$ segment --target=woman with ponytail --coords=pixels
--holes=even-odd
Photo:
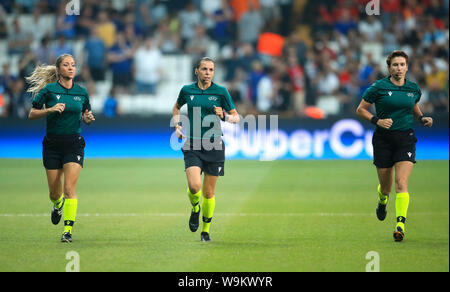
[[[77,206],[76,186],[79,174],[83,166],[85,141],[81,134],[81,121],[87,124],[92,123],[95,119],[92,113],[88,93],[84,88],[73,82],[76,72],[75,61],[72,55],[65,54],[58,57],[55,65],[46,65],[38,66],[30,76],[26,78],[30,86],[28,91],[33,93],[32,107],[29,113],[29,119],[37,119],[46,117],[46,135],[43,140],[43,164],[45,168],[48,182],[50,199],[53,204],[51,215],[51,222],[57,225],[64,213],[64,232],[61,238],[61,242],[72,242],[72,229],[75,221]]]

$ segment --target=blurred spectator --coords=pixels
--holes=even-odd
[[[288,64],[288,73],[290,77],[292,89],[292,108],[295,114],[300,116],[304,116],[304,110],[306,106],[305,101],[305,87],[304,72],[302,67],[299,63],[296,54],[291,54],[288,58],[287,62]]]
[[[68,15],[66,12],[66,4],[65,2],[61,2],[59,6],[58,11],[56,18],[56,34],[57,36],[61,35],[68,39],[74,39],[76,35],[75,27],[76,23],[77,17],[76,15]]]
[[[249,72],[248,85],[250,101],[251,101],[253,105],[257,105],[258,101],[258,87],[260,82],[262,78],[267,76],[267,72],[264,71],[264,68],[262,63],[258,60],[254,60],[251,65],[252,70]],[[266,101],[260,101],[263,105]],[[265,100],[265,98],[261,98],[261,100]],[[268,86],[267,84],[263,86]],[[263,108],[266,106],[262,106]]]
[[[230,5],[234,12],[234,18],[236,22],[240,22],[239,21],[244,13],[245,13],[249,10],[249,6],[251,5],[256,9],[260,9],[260,7],[259,0],[230,0]]]
[[[33,39],[32,35],[21,27],[18,18],[14,18],[13,23],[12,30],[8,32],[8,54],[12,55],[15,54],[23,54],[26,50],[31,44],[33,40]]]
[[[29,47],[20,60],[18,65],[19,73],[19,79],[25,80],[26,77],[30,76],[38,64],[38,60],[33,52]],[[25,85],[25,89],[27,89],[27,85]]]
[[[134,56],[135,78],[136,83],[137,93],[142,94],[148,94],[152,95],[156,94],[157,86],[161,78],[162,74],[162,55],[160,51],[156,45],[151,37],[147,37],[145,40],[143,45],[139,47]]]
[[[117,116],[121,115],[121,109],[116,96],[115,87],[113,86],[104,103],[103,108],[103,113],[106,117],[111,118],[117,117]]]
[[[98,30],[97,26],[92,26],[89,38],[86,40],[84,48],[86,55],[86,65],[89,67],[90,73],[94,81],[101,81],[105,80],[105,73],[106,53],[106,49],[103,41],[98,35]]]
[[[264,113],[268,113],[272,109],[277,92],[275,85],[275,79],[274,70],[270,67],[266,67],[264,71],[264,75],[263,75],[258,83],[257,88],[257,92],[256,107],[259,112]]]
[[[382,33],[383,33],[383,29],[381,21],[379,21],[376,17],[376,16],[371,15],[373,16],[369,16],[365,19],[360,21],[358,25],[358,30],[359,32],[362,36],[364,41],[374,40],[378,40]]]
[[[196,10],[195,6],[192,2],[188,2],[183,10],[179,13],[180,29],[182,44],[182,48],[184,49],[186,45],[189,40],[195,37],[195,27],[202,24],[202,16],[200,12]]]
[[[191,55],[195,61],[199,59],[203,56],[207,55],[207,51],[211,42],[211,39],[206,35],[205,31],[205,27],[201,25],[197,25],[195,28],[195,33],[194,37],[189,40],[186,44],[185,48],[185,52]]]
[[[11,91],[9,106],[9,110],[8,111],[11,115],[16,117],[23,118],[27,117],[30,106],[31,100],[31,95],[25,91],[25,82],[21,79],[17,79],[13,84]]]
[[[251,43],[255,48],[257,43],[259,36],[264,26],[264,20],[261,11],[257,10],[254,5],[252,1],[248,2],[249,7],[248,11],[246,11],[238,22],[238,27],[239,41],[243,43]]]
[[[44,36],[41,41],[40,46],[38,46],[34,52],[38,62],[41,64],[51,64],[51,53],[50,40],[49,36]]]
[[[132,66],[134,54],[135,51],[131,44],[127,42],[123,33],[118,33],[116,38],[117,42],[109,50],[107,54],[107,60],[110,65],[112,71],[113,77],[112,83],[116,86],[119,92],[129,92],[129,87],[133,80],[132,75]]]
[[[64,34],[60,34],[56,43],[52,46],[51,51],[50,64],[54,64],[56,61],[57,57],[63,54],[69,54],[73,55],[73,49],[72,45],[69,42],[68,43]]]
[[[99,12],[98,17],[98,24],[97,28],[99,37],[103,40],[104,43],[106,48],[110,48],[112,46],[116,43],[116,28],[113,22],[110,21],[108,15],[107,11],[103,10]]]
[[[0,75],[0,86],[3,90],[3,94],[10,95],[12,94],[13,86],[17,79],[17,76],[12,75],[10,71],[10,66],[7,62],[2,65],[2,72]]]
[[[157,32],[155,33],[154,42],[156,43],[162,54],[171,54],[180,53],[181,45],[181,40],[178,34],[170,30],[169,21],[163,21],[159,23]]]
[[[94,10],[92,5],[82,5],[80,14],[77,18],[76,25],[75,23],[75,28],[77,36],[86,37],[88,37],[91,33],[91,29],[95,24],[96,26],[96,22],[94,19]]]
[[[15,0],[15,4],[18,9],[24,13],[29,14],[27,13],[31,13],[36,5],[37,3],[38,5],[39,0]]]
[[[0,40],[5,39],[8,37],[8,30],[6,21],[6,17],[7,17],[6,13],[1,5],[0,6]]]
[[[231,41],[235,33],[235,27],[233,21],[233,11],[229,5],[228,0],[221,0],[221,6],[213,12],[213,17],[215,25],[214,26],[212,36],[217,40],[220,47],[224,46]]]

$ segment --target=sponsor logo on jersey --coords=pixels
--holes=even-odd
[[[389,96],[392,96],[392,91],[390,91],[388,92]]]
[[[194,99],[194,95],[191,95],[190,98],[192,101]]]
[[[215,96],[211,96],[207,98],[211,101],[217,101],[218,98]]]
[[[414,93],[407,93],[407,96],[410,97],[414,97]]]
[[[56,97],[59,101],[60,98],[60,95],[56,95]]]
[[[75,96],[74,99],[76,101],[81,101],[81,97],[77,96]]]

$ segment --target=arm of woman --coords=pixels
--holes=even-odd
[[[65,104],[63,103],[57,103],[57,104],[50,108],[46,108],[42,109],[31,108],[29,113],[28,118],[32,120],[42,118],[46,116],[50,113],[54,113],[56,112],[60,114],[64,111],[65,107]]]
[[[178,104],[178,102],[175,102],[172,112],[172,120],[175,126],[174,127],[176,132],[176,136],[180,139],[186,138],[185,137],[185,136],[182,132],[182,126],[178,123],[180,123],[180,111],[181,107]]]
[[[218,107],[214,106],[214,109],[215,113],[221,120],[226,121],[232,123],[239,123],[240,119],[240,117],[236,109],[233,109],[228,112],[228,114],[225,114],[225,112],[222,107]]]
[[[388,129],[392,126],[393,122],[391,118],[385,119],[379,119],[369,112],[369,109],[372,104],[362,99],[356,111],[357,115],[366,120],[383,128]]]
[[[427,127],[431,127],[433,124],[433,119],[430,117],[425,117],[419,107],[417,103],[416,103],[413,109],[413,115],[417,118],[418,118],[421,123],[425,126]]]

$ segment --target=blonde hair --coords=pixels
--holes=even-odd
[[[53,83],[59,80],[59,73],[58,69],[63,60],[67,57],[70,57],[74,59],[72,55],[68,54],[63,54],[57,58],[55,65],[40,65],[33,71],[31,75],[25,78],[30,85],[29,89],[26,91],[35,94],[39,92],[44,86],[50,83]]]

